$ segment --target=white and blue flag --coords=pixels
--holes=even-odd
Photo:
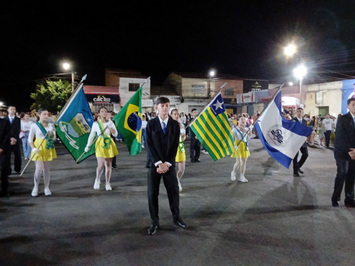
[[[292,120],[288,120],[282,116],[281,103],[281,90],[279,90],[274,98],[263,112],[255,124],[255,128],[257,131],[260,139],[265,148],[274,159],[287,168],[288,168],[291,162],[312,131],[312,128]]]

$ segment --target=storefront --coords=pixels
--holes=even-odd
[[[95,86],[88,85],[84,86],[84,92],[91,109],[94,112],[98,112],[101,107],[105,107],[108,111],[114,111],[116,114],[120,109],[120,97],[118,87],[104,86]]]

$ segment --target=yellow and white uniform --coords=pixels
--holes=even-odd
[[[104,132],[102,134],[98,122],[94,122],[89,136],[87,146],[90,147],[96,135],[98,137],[95,143],[95,153],[96,157],[112,158],[117,155],[119,154],[114,140],[111,137],[111,133],[110,129],[113,128],[116,130],[116,134],[112,134],[116,137],[118,133],[116,128],[114,124],[110,119],[108,122],[102,124]]]
[[[52,160],[57,158],[56,150],[55,149],[54,144],[52,145],[48,145],[46,144],[51,144],[43,137],[45,137],[37,124],[32,124],[29,133],[28,142],[32,144],[34,140],[34,146],[39,149],[38,153],[34,155],[32,151],[31,155],[32,161],[52,161]],[[48,124],[45,128],[47,132],[52,132],[53,136],[52,138],[53,142],[56,140],[56,132],[53,126],[53,124]],[[47,136],[49,137],[49,133]]]
[[[241,132],[236,126],[232,131],[235,148],[238,145],[238,146],[239,147],[234,149],[232,154],[231,157],[234,158],[247,158],[250,156],[250,152],[248,147],[249,143],[249,136],[250,135],[246,134],[243,139],[243,135],[246,133]]]

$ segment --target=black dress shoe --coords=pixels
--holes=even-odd
[[[346,200],[344,201],[345,207],[351,208],[355,208],[355,204],[354,200]]]
[[[202,161],[198,160],[200,159],[195,159],[195,163],[196,161],[197,163]]]
[[[193,159],[191,159],[191,163],[195,163],[195,160]]]
[[[332,206],[335,207],[339,207],[339,205],[338,201],[332,199],[331,202],[332,200]]]
[[[294,173],[293,176],[296,177],[300,177],[299,173]]]
[[[184,223],[181,218],[176,218],[178,219],[174,219],[174,224],[180,227],[185,229],[186,228],[188,227],[187,224]]]
[[[304,174],[304,173],[305,172],[300,169],[298,169],[298,171],[299,173]]]
[[[148,235],[154,235],[159,227],[158,225],[154,224],[152,224],[148,230]]]

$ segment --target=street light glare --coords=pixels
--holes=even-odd
[[[307,73],[307,69],[304,65],[300,65],[294,69],[293,72],[293,73],[296,78],[301,80],[302,78],[303,80],[304,75],[305,77]]]
[[[211,78],[215,76],[216,73],[215,70],[210,70],[209,75]]]
[[[288,56],[286,57],[292,57],[297,51],[297,49],[296,45],[292,44],[287,45],[284,49],[284,55]]]
[[[71,67],[70,63],[66,62],[65,61],[62,65],[63,69],[65,70],[69,70]]]

